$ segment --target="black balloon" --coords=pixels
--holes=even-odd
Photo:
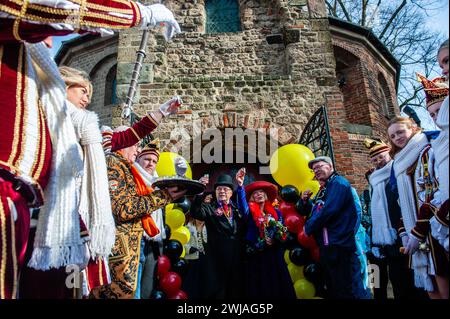
[[[297,240],[298,235],[294,233],[288,232],[287,231],[287,235],[286,240],[281,243],[282,245],[285,249],[290,250],[294,248],[299,246],[298,239]]]
[[[321,268],[320,265],[316,264],[317,263],[313,263],[306,266],[305,265],[304,271],[304,275],[305,279],[306,279],[312,283],[317,286],[319,284],[323,281],[323,273]]]
[[[164,248],[164,253],[172,262],[173,263],[180,257],[183,251],[183,247],[181,243],[177,240],[169,240],[165,243]]]
[[[311,258],[308,250],[304,248],[300,247],[295,247],[297,248],[292,249],[289,255],[291,262],[298,266],[302,266],[308,264],[311,260]]]
[[[166,224],[164,224],[164,227],[167,241],[171,236],[171,231],[170,226],[169,226]]]
[[[298,189],[294,186],[290,185],[285,185],[281,190],[281,197],[285,202],[290,203],[296,203],[298,200],[300,198]]]
[[[166,295],[163,291],[159,290],[154,290],[151,292],[150,299],[162,300],[160,299],[166,299]]]
[[[185,196],[179,200],[175,202],[176,204],[175,203],[176,208],[178,208],[182,210],[185,215],[189,210],[191,206],[191,201]]]
[[[182,277],[184,277],[187,272],[189,265],[187,261],[185,259],[181,258],[179,260],[172,264],[171,269],[171,271],[173,271],[180,275]]]
[[[309,212],[306,208],[305,210],[303,206],[303,201],[301,198],[296,202],[295,207],[296,211],[302,216],[308,216]]]

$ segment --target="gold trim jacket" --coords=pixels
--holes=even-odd
[[[115,244],[109,259],[109,264],[111,275],[111,284],[99,287],[91,292],[91,297],[100,298],[116,298],[121,299],[130,298],[134,298],[137,282],[141,239],[143,234],[143,230],[141,217],[159,208],[166,206],[172,200],[167,192],[158,190],[148,195],[142,196],[138,195],[136,189],[136,184],[131,169],[131,164],[118,153],[111,153],[106,156],[108,170],[109,186],[113,213],[116,225],[116,235]]]

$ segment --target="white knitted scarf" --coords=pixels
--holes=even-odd
[[[435,161],[435,169],[439,183],[439,190],[441,194],[443,201],[449,197],[449,109],[449,98],[447,97],[442,104],[438,114],[438,118],[436,122],[441,129],[442,129],[437,139],[431,141],[432,147],[434,149]]]
[[[90,238],[89,247],[91,258],[106,257],[110,254],[115,241],[115,224],[112,213],[111,204],[108,186],[108,180],[105,156],[102,146],[102,137],[99,128],[97,115],[93,112],[78,108],[68,101],[67,102],[69,112],[77,134],[77,136],[83,149],[84,161],[84,173],[81,188],[80,205],[79,212],[89,231]]]
[[[151,213],[151,216],[160,231],[160,233],[152,237],[148,236],[146,232],[144,232],[144,237],[148,240],[150,240],[158,242],[162,242],[166,237],[164,222],[163,213],[162,209],[157,209]],[[133,164],[139,172],[144,181],[146,185],[151,187],[152,183],[159,177],[156,171],[151,175],[135,161]]]
[[[416,194],[414,194],[414,189],[411,178],[406,171],[415,163],[419,161],[419,157],[424,149],[429,143],[425,134],[419,133],[412,137],[406,146],[398,153],[395,156],[393,164],[398,187],[399,197],[399,202],[401,209],[403,221],[406,230],[409,236],[416,223],[417,219],[417,211]],[[428,291],[433,291],[434,289],[431,278],[428,274],[428,269],[430,268],[429,259],[425,252],[419,250],[412,255],[412,268],[414,271],[415,283],[416,287],[423,288]]]
[[[385,245],[393,245],[397,237],[396,230],[392,227],[389,216],[389,211],[386,194],[386,186],[390,178],[393,161],[390,162],[380,169],[374,171],[371,175],[369,181],[373,190],[371,202],[372,232],[372,240],[374,244]]]
[[[77,141],[72,121],[67,112],[65,101],[66,94],[65,85],[59,74],[56,64],[50,57],[50,53],[43,43],[27,44],[28,53],[34,64],[36,71],[30,67],[29,77],[36,80],[39,86],[41,101],[44,109],[52,143],[52,157],[50,177],[45,190],[45,204],[40,210],[33,251],[29,266],[39,270],[47,270],[51,268],[57,268],[72,264],[83,265],[86,261],[86,248],[80,236],[80,228],[78,208],[79,204],[79,192],[83,170],[82,151]]]
[[[442,129],[437,139],[431,141],[432,147],[434,150],[436,172],[439,183],[439,191],[441,196],[442,202],[449,198],[449,97],[447,97],[442,104],[437,117],[436,124]],[[447,252],[449,251],[449,228],[439,223],[435,217],[431,217],[430,221],[432,236],[437,239]]]

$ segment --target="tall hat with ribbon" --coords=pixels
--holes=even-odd
[[[384,152],[386,152],[390,151],[390,147],[386,144],[380,140],[376,140],[367,138],[363,141],[365,146],[369,151],[369,157],[372,158]]]
[[[137,159],[145,155],[147,155],[151,154],[156,155],[157,158],[159,158],[160,152],[160,140],[157,138],[153,140],[148,144],[144,147],[137,157]]]
[[[432,80],[429,80],[424,76],[416,72],[418,80],[423,86],[425,92],[426,98],[426,104],[427,108],[432,105],[438,102],[442,102],[449,94],[449,88],[447,80],[443,77],[437,77]]]

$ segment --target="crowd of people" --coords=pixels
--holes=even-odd
[[[186,198],[186,191],[175,186],[156,190],[152,184],[159,178],[156,169],[160,155],[159,140],[143,145],[142,140],[153,131],[167,115],[178,113],[180,98],[171,99],[130,127],[99,127],[97,114],[88,110],[94,89],[86,73],[66,66],[58,68],[50,56],[51,36],[78,33],[110,34],[113,30],[134,27],[148,28],[164,24],[167,41],[181,31],[172,13],[162,4],[144,5],[131,1],[110,1],[86,0],[84,7],[70,1],[29,1],[29,8],[17,6],[13,1],[0,0],[0,106],[4,113],[0,146],[0,298],[117,299],[149,299],[158,286],[158,260],[164,253],[164,244],[170,236],[165,221],[165,206]],[[387,132],[388,144],[376,138],[364,141],[372,168],[366,175],[368,187],[360,197],[348,180],[337,172],[330,157],[319,156],[308,163],[321,187],[315,195],[309,190],[302,192],[296,209],[306,220],[303,231],[306,236],[312,236],[319,247],[319,263],[322,270],[326,299],[386,299],[389,280],[396,299],[448,299],[448,212],[448,138],[448,39],[440,47],[437,57],[444,76],[429,80],[418,74],[426,95],[426,107],[440,131],[423,131],[412,119],[398,116],[390,121]],[[214,182],[212,191],[196,195],[186,210],[190,239],[184,246],[189,267],[183,278],[182,288],[190,299],[296,299],[296,292],[284,256],[290,234],[279,206],[279,187],[266,181],[256,181],[246,185],[246,170],[242,167],[234,177],[223,173]],[[368,264],[378,265],[380,285],[372,288],[369,283]],[[77,270],[74,285],[68,278],[68,267]],[[206,186],[210,183],[208,175],[198,180]],[[181,160],[174,165],[187,165]]]

